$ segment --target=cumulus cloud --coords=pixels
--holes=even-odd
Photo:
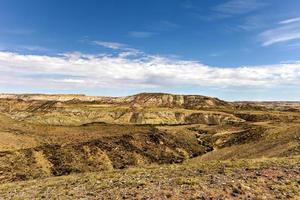
[[[0,76],[1,84],[8,86],[20,86],[64,88],[78,88],[82,89],[89,88],[131,88],[135,89],[142,88],[159,88],[163,87],[180,86],[230,88],[240,87],[261,88],[277,86],[300,86],[300,63],[294,63],[263,66],[248,66],[233,68],[224,68],[208,66],[194,61],[178,60],[157,56],[145,55],[133,58],[125,57],[120,54],[116,56],[102,54],[96,55],[83,54],[78,52],[74,53],[69,53],[55,56],[31,55],[22,54],[14,52],[0,52]]]

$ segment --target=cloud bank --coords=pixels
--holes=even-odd
[[[90,55],[77,52],[54,56],[36,55],[21,54],[14,52],[0,52],[0,84],[5,86],[57,88],[70,89],[78,88],[83,89],[89,88],[100,89],[105,88],[109,89],[114,88],[150,88],[175,87],[181,87],[185,86],[196,87],[235,88],[270,88],[280,86],[300,86],[300,63],[296,63],[261,66],[245,66],[234,68],[222,68],[205,65],[198,62],[182,60],[177,60],[164,57],[148,55],[144,54],[133,58],[121,52],[117,55],[102,54],[100,55]]]

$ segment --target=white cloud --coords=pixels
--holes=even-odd
[[[19,46],[15,46],[17,47],[15,48],[22,49],[30,51],[40,52],[44,52],[51,51],[51,49],[46,48],[42,46],[34,45],[17,45]]]
[[[100,41],[94,41],[95,44],[106,48],[115,49],[121,49],[125,47],[125,45],[121,43],[114,42]]]
[[[276,28],[270,29],[265,31],[259,35],[260,38],[263,46],[267,46],[272,45],[278,43],[286,42],[288,41],[300,39],[300,23],[295,22],[295,23],[289,22],[291,23],[285,23],[282,25]]]
[[[134,88],[132,89],[145,88],[180,87],[184,86],[201,87],[230,88],[246,87],[253,88],[264,88],[280,86],[300,86],[300,63],[294,63],[263,66],[247,66],[235,68],[224,68],[208,66],[197,62],[181,60],[175,60],[158,56],[145,55],[135,58],[130,58],[119,55],[118,56],[100,55],[91,55],[76,53],[53,56],[32,55],[28,55],[12,52],[0,52],[0,76],[1,84],[12,87],[21,87],[25,86],[32,87],[55,88],[73,89],[78,88],[83,90],[89,88]]]
[[[121,43],[114,42],[98,41],[93,41],[94,44],[107,48],[119,51],[119,57],[123,57],[122,58],[133,56],[134,57],[142,54],[144,53],[139,50],[134,48],[128,47],[129,46]],[[73,52],[72,54],[74,54]],[[106,55],[105,53],[104,55]]]
[[[4,43],[0,44],[0,50],[3,51],[18,51],[41,52],[53,52],[53,50],[39,45],[29,45],[21,44],[23,45],[17,44],[9,44]]]
[[[298,18],[292,18],[284,20],[279,22],[279,24],[287,24],[291,23],[298,22],[300,21],[300,17],[296,17]]]
[[[286,60],[279,62],[283,64],[296,63],[300,63],[300,61],[296,60]]]
[[[226,14],[230,15],[243,14],[249,13],[259,9],[265,6],[266,4],[261,1],[257,0],[230,0],[215,7],[214,10],[215,11]]]
[[[151,23],[146,26],[146,30],[149,30],[147,31],[132,31],[128,32],[128,34],[130,37],[137,38],[147,38],[152,37],[156,35],[160,34],[163,32],[172,31],[172,30],[180,28],[180,25],[175,23],[171,21],[166,20],[162,20],[154,23]]]

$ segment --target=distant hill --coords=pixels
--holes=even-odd
[[[219,99],[205,96],[197,95],[179,95],[163,93],[141,93],[135,95],[123,97],[113,97],[95,96],[91,96],[67,94],[11,94],[0,94],[0,99],[20,99],[26,101],[34,100],[55,101],[63,101],[61,102],[70,101],[95,102],[103,103],[116,104],[121,104],[134,106],[141,107],[160,107],[177,108],[196,109],[205,108],[228,107],[232,107],[232,103],[226,102]]]

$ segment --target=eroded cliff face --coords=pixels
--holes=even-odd
[[[168,125],[185,124],[209,124],[214,125],[218,124],[239,123],[245,121],[228,113],[213,111],[208,111],[209,108],[228,108],[232,106],[231,104],[217,99],[201,96],[192,96],[161,94],[139,94],[134,96],[124,97],[88,97],[79,95],[75,96],[65,95],[66,96],[32,95],[3,95],[0,99],[0,111],[15,120],[23,121],[40,124],[55,125],[74,125],[76,126],[91,123],[137,124],[164,124]]]

